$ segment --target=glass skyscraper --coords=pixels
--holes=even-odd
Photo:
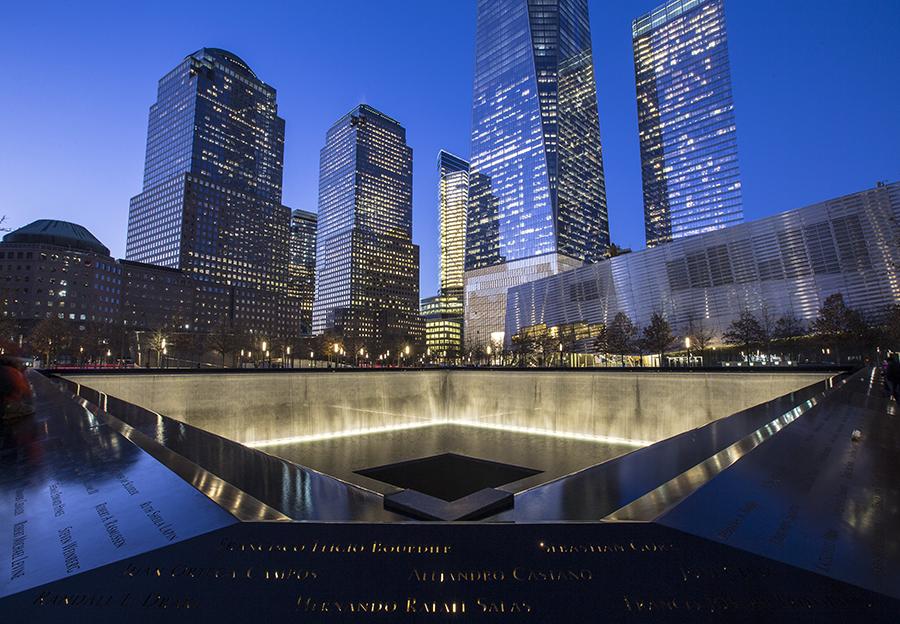
[[[421,312],[425,325],[425,337],[429,356],[436,361],[456,363],[463,353],[464,287],[465,248],[469,187],[469,163],[461,158],[442,150],[438,156],[439,179],[440,255],[440,288],[439,295],[421,300]]]
[[[502,333],[506,287],[602,258],[609,244],[607,209],[587,0],[478,0],[477,15],[470,192],[466,254],[466,331],[469,342],[484,345],[492,334]]]
[[[398,122],[369,106],[361,104],[339,120],[328,130],[320,158],[316,293],[313,314],[313,331],[316,335],[330,330],[340,336],[369,342],[372,354],[395,341],[422,340],[422,324],[418,313],[419,295],[419,248],[412,244],[412,151],[406,142],[406,131]]]
[[[742,195],[738,163],[735,121],[723,0],[674,0],[633,21],[633,38],[647,246],[652,246],[681,237],[723,228],[743,221]]]
[[[209,305],[199,305],[202,316],[195,321],[201,328],[224,324],[267,333],[292,333],[296,328],[296,311],[286,301],[290,210],[281,204],[285,121],[277,115],[276,90],[260,80],[241,58],[221,49],[205,48],[190,55],[159,81],[157,100],[150,108],[143,189],[130,203],[126,257],[130,260],[180,269],[202,283],[200,298],[209,298]]]
[[[315,289],[316,243],[317,227],[317,214],[297,209],[292,212],[290,232],[290,253],[288,291],[291,297],[298,302],[300,309],[300,333],[306,335],[311,333],[312,325],[312,312]]]
[[[442,150],[439,154],[439,204],[440,236],[440,294],[463,297],[466,231],[469,184],[469,163],[461,158]]]

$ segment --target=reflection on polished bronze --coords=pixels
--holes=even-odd
[[[0,493],[9,504],[0,505],[0,554],[7,569],[0,578],[0,597],[202,534],[235,523],[235,519],[150,456],[145,453],[35,372],[28,375],[36,391],[34,416],[12,423],[4,423],[0,432]]]
[[[172,461],[172,469],[241,520],[370,521],[388,521],[402,519],[383,509],[382,499],[373,493],[343,483],[331,477],[256,450],[70,381],[63,379],[62,383],[88,401],[103,408],[113,426],[119,428],[133,442],[163,461]]]
[[[847,621],[847,612],[871,621],[900,621],[900,489],[895,482],[900,436],[900,420],[872,370],[851,375],[788,376],[764,392],[759,382],[781,373],[744,374],[618,373],[618,384],[586,374],[511,372],[500,381],[518,391],[509,411],[483,394],[448,404],[445,399],[475,391],[464,384],[485,381],[493,371],[476,371],[454,391],[452,375],[443,378],[444,389],[428,390],[432,380],[405,371],[365,374],[254,374],[260,386],[289,392],[289,398],[269,396],[258,413],[245,408],[243,435],[255,436],[322,408],[325,390],[343,389],[333,400],[344,417],[380,392],[381,400],[351,422],[364,427],[396,417],[409,426],[375,434],[284,441],[253,448],[74,381],[33,376],[37,415],[0,431],[0,492],[10,504],[0,523],[0,560],[9,562],[9,581],[3,580],[1,611],[22,609],[30,621],[57,621],[63,609],[91,605],[94,621],[147,620],[164,607],[167,618],[198,617],[299,613],[314,620],[326,611],[395,614],[397,621],[435,615],[531,617],[534,621],[584,621],[599,609],[620,619],[667,614],[677,621],[717,621],[724,615],[781,621]],[[341,479],[348,471],[457,450],[456,444],[477,450],[476,457],[539,470],[449,501],[428,497],[414,479],[376,491],[372,474],[355,487]],[[708,398],[707,408],[672,425],[647,422],[668,417],[671,407],[657,410],[645,398],[664,389],[697,390],[694,397],[672,400],[679,409]],[[607,412],[583,413],[604,403],[595,393],[605,385],[637,396],[611,398],[609,405],[642,405],[629,425]],[[587,435],[587,431],[614,433],[681,431],[650,445],[611,443],[615,435]],[[463,495],[480,486],[472,476],[452,468],[438,476]],[[136,375],[168,389],[213,375]],[[768,397],[729,416],[724,398],[708,394],[728,387],[730,378],[737,405]],[[423,423],[402,419],[427,403],[447,419]],[[482,405],[483,421],[458,424],[449,414]],[[480,519],[470,525],[437,523],[431,530],[409,519]],[[592,399],[567,402],[554,384],[591,393]],[[199,400],[207,411],[194,422],[215,423],[212,397]],[[101,376],[133,392],[141,385],[117,375]],[[237,413],[228,407],[222,417],[228,427],[237,426]],[[553,399],[571,413],[546,413]],[[268,412],[279,400],[287,412]],[[303,465],[310,458],[327,473]],[[773,388],[786,388],[788,393],[772,398]]]

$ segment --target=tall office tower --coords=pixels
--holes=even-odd
[[[646,240],[648,247],[682,237],[723,228],[743,221],[742,195],[738,163],[735,121],[723,0],[673,0],[632,22],[644,204]]]
[[[439,179],[440,258],[440,294],[422,300],[421,311],[425,326],[425,338],[429,355],[434,361],[456,363],[463,352],[463,334],[464,312],[463,299],[466,231],[469,185],[469,162],[442,150],[438,157]]]
[[[130,203],[126,259],[183,270],[202,284],[196,324],[202,329],[224,324],[264,333],[294,332],[297,312],[286,303],[290,210],[281,204],[284,137],[284,120],[277,115],[275,89],[259,80],[247,64],[230,52],[206,47],[190,55],[159,81],[157,101],[150,109],[143,189]]]
[[[317,275],[313,320],[313,333],[332,332],[347,339],[369,343],[369,352],[373,355],[400,341],[421,341],[423,332],[419,313],[419,249],[412,242],[412,151],[406,142],[406,131],[398,122],[369,106],[360,105],[337,121],[327,132],[325,145],[320,153],[319,220],[316,257]]]
[[[440,267],[440,291],[442,295],[457,296],[461,299],[463,294],[465,257],[466,227],[469,186],[469,162],[443,150],[439,154],[438,164],[439,170]]]
[[[477,14],[470,195],[466,249],[466,340],[474,347],[502,340],[506,294],[509,287],[600,259],[610,243],[587,0],[478,0]]]
[[[298,304],[300,308],[300,334],[305,335],[311,334],[312,328],[312,312],[315,290],[317,214],[297,209],[292,212],[290,232],[290,252],[288,290],[289,294]]]

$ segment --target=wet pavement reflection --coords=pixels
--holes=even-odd
[[[729,468],[656,521],[662,524],[900,598],[900,458],[900,419],[893,410],[897,404],[886,397],[873,370],[859,372],[840,390]],[[863,433],[859,442],[850,438],[854,429]]]

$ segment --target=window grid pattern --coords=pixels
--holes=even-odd
[[[412,151],[406,143],[406,130],[396,121],[367,105],[361,105],[343,117],[326,134],[326,144],[320,152],[319,214],[316,260],[316,289],[312,321],[315,335],[331,330],[343,336],[379,343],[395,338],[422,339],[422,326],[418,311],[419,249],[412,242]]]
[[[633,39],[646,236],[648,246],[733,225],[743,220],[742,196],[737,151],[736,129],[727,45],[724,0],[676,0],[633,22]]]
[[[827,296],[841,292],[846,303],[876,322],[892,304],[900,304],[900,183],[894,183],[775,216],[684,239],[615,258],[510,289],[505,321],[507,338],[522,328],[542,323],[552,326],[578,322],[607,323],[621,310],[643,327],[655,311],[664,314],[678,334],[686,332],[692,322],[703,321],[704,327],[720,335],[745,308],[759,314],[765,308],[772,316],[790,315],[807,324],[814,319]]]
[[[470,195],[466,249],[466,271],[538,255],[559,252],[581,260],[599,259],[608,245],[608,226],[587,6],[586,0],[479,0],[477,16]]]

